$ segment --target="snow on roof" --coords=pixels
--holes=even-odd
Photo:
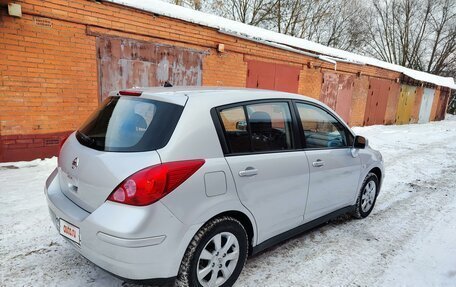
[[[271,42],[271,44],[287,46],[337,58],[343,61],[347,61],[357,63],[362,63],[402,73],[409,77],[417,80],[434,84],[440,86],[448,87],[452,89],[456,89],[456,85],[453,78],[449,77],[443,77],[432,74],[411,69],[398,65],[379,60],[374,58],[356,54],[342,50],[330,47],[303,39],[271,31],[258,27],[231,20],[218,16],[201,12],[180,6],[156,0],[102,0],[106,2],[110,2],[126,6],[185,21],[217,29],[222,32],[227,33],[256,41]]]

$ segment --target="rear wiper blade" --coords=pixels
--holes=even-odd
[[[83,139],[91,144],[95,144],[95,139],[92,138],[78,131],[78,133]]]

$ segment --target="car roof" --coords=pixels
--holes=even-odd
[[[197,87],[193,86],[180,86],[176,87],[140,87],[128,90],[137,90],[142,91],[141,97],[147,98],[164,100],[178,104],[184,105],[187,99],[192,101],[204,101],[206,104],[211,102],[211,105],[216,106],[239,102],[254,100],[271,99],[298,99],[321,104],[320,102],[312,98],[302,95],[284,92],[259,89],[232,87],[219,87],[201,86]]]

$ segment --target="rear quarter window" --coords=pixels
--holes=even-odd
[[[247,123],[243,106],[225,109],[220,112],[220,116],[224,130],[225,138],[229,149],[231,153],[242,153],[249,152],[251,149],[250,136],[247,130]]]

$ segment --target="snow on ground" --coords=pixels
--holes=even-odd
[[[373,126],[353,129],[359,134],[364,135],[369,139],[371,146],[381,151],[385,160],[386,176],[377,204],[371,216],[363,220],[356,220],[344,217],[274,247],[250,259],[236,286],[456,286],[456,116],[443,121],[420,125],[386,126]],[[80,256],[57,233],[50,221],[43,192],[44,181],[56,164],[55,158],[39,161],[0,164],[0,286],[135,286],[118,280]]]

